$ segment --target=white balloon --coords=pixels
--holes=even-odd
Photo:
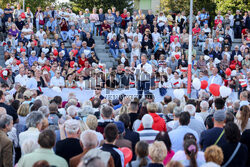
[[[182,99],[184,95],[185,94],[184,89],[175,89],[173,93],[176,98],[180,100],[182,100]]]
[[[230,95],[232,92],[231,88],[225,86],[221,86],[220,89],[220,94],[223,98],[226,97],[230,96]]]
[[[126,60],[125,59],[123,56],[121,59],[122,64],[123,63],[124,64]]]
[[[200,79],[196,78],[194,78],[192,84],[195,89],[198,90],[201,88],[201,83]]]

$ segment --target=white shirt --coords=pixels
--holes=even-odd
[[[138,33],[134,33],[133,35],[133,39],[135,36],[138,36],[138,39],[141,43],[142,41],[142,39],[143,37],[141,33],[136,34]]]
[[[109,43],[110,42],[116,34],[111,32],[107,34],[109,35],[107,36],[108,38]]]
[[[36,90],[37,88],[37,82],[35,78],[33,77],[31,78],[29,78],[26,84],[26,88],[33,90]]]
[[[15,65],[11,65],[12,71],[15,72],[19,70],[19,66],[17,65],[13,66]]]
[[[167,20],[165,16],[164,15],[162,16],[158,16],[157,22],[160,27],[163,27],[161,26],[165,25],[165,23]],[[161,21],[163,22],[158,22]]]
[[[174,77],[170,80],[170,84],[171,83],[173,88],[180,87],[182,82],[180,78],[179,79],[175,79]]]
[[[230,22],[230,27],[233,27],[234,23],[234,16],[232,15],[229,16]]]
[[[37,31],[36,35],[39,39],[39,41],[42,41],[43,39],[43,35],[46,34],[43,30],[42,33],[39,31]]]
[[[60,87],[60,86],[64,87],[65,85],[64,78],[62,77],[58,78],[56,76],[52,77],[52,78],[50,82],[50,86],[56,86]]]
[[[29,28],[25,28],[25,26],[22,30],[22,32],[27,33],[27,32],[31,32],[33,31]],[[26,38],[29,40],[31,38],[31,34],[27,35],[25,35],[25,39]]]
[[[137,75],[139,72],[140,79],[138,79],[142,81],[149,80],[150,80],[150,76],[147,76],[152,74],[152,66],[150,64],[146,63],[143,65],[143,68],[145,72],[142,72],[141,69],[142,64],[137,65],[136,72]],[[142,75],[143,74],[145,75]]]
[[[41,64],[45,64],[45,63],[47,59],[45,56],[43,60],[40,56],[38,59],[38,63]]]
[[[160,34],[158,32],[154,33],[156,32],[152,33],[153,42],[156,43],[157,43],[159,38],[160,38]]]
[[[17,82],[21,84],[21,86],[26,86],[26,84],[28,80],[28,79],[27,75],[20,76],[22,75],[18,74],[15,78],[15,83],[17,83]]]
[[[38,141],[38,138],[40,133],[38,129],[33,127],[30,127],[27,131],[21,132],[19,135],[19,143],[20,147],[21,147],[25,140],[31,140],[29,139],[36,141]]]
[[[206,28],[201,29],[206,33],[210,33],[211,31],[212,30],[208,27]]]

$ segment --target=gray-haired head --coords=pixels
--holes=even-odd
[[[180,107],[175,107],[173,111],[174,116],[178,118],[179,118],[182,111],[182,108]]]
[[[145,114],[142,118],[142,123],[144,128],[152,128],[153,123],[153,119],[151,115],[147,114]]]
[[[4,107],[0,107],[0,117],[3,115],[7,114],[7,112],[5,108]]]
[[[5,129],[6,127],[7,126],[11,124],[11,121],[13,121],[13,117],[7,114],[3,115],[0,117],[0,129]]]
[[[196,109],[194,105],[190,104],[186,105],[184,108],[184,112],[187,112],[192,116],[196,115],[195,114]]]
[[[39,108],[38,111],[42,113],[45,117],[48,117],[50,113],[48,106],[43,106]]]
[[[77,134],[77,132],[78,132],[80,128],[80,124],[78,120],[72,119],[65,121],[64,126],[65,124],[65,131],[70,134]]]
[[[78,108],[74,105],[72,105],[67,108],[67,112],[69,116],[74,117],[77,115]]]
[[[90,149],[95,148],[98,144],[98,139],[96,134],[95,131],[91,130],[86,130],[82,132],[80,138],[82,144],[85,150],[86,149]]]
[[[26,122],[26,126],[27,128],[31,127],[35,127],[36,128],[38,124],[40,124],[44,118],[43,113],[38,111],[34,111],[30,113],[27,117]]]
[[[233,107],[234,111],[238,111],[240,108],[240,102],[241,101],[237,100],[233,103]]]
[[[157,113],[163,113],[163,105],[159,102],[157,103],[156,103],[158,107],[157,108]]]
[[[207,111],[209,109],[209,105],[207,101],[203,101],[200,103],[200,107],[202,111]]]
[[[93,108],[90,106],[85,106],[82,108],[82,112],[87,115],[92,114],[92,116],[95,112],[94,108]]]
[[[102,117],[109,119],[112,117],[113,112],[113,108],[107,105],[103,105],[101,108],[101,113]]]

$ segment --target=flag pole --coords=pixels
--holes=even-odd
[[[189,22],[189,39],[188,54],[188,81],[187,92],[189,99],[191,96],[191,86],[192,74],[191,69],[192,71],[192,25],[193,19],[192,21],[193,17],[193,0],[190,0],[190,7]]]

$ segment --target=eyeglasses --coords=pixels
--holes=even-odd
[[[95,90],[102,90],[99,88],[95,88]]]

